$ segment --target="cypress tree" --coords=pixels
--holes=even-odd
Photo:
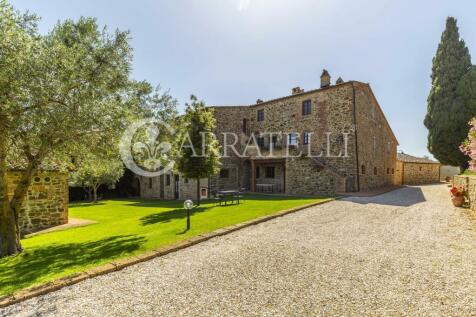
[[[446,28],[443,33],[433,62],[431,79],[432,85],[428,100],[428,108],[424,123],[429,130],[428,141],[428,150],[443,164],[466,167],[468,158],[460,152],[459,147],[467,135],[469,121],[476,113],[467,109],[467,104],[461,94],[464,94],[464,85],[460,84],[462,79],[471,69],[471,58],[465,43],[460,37],[456,18],[448,17],[446,23]]]

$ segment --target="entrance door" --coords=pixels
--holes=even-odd
[[[174,199],[179,199],[179,175],[175,175],[174,180]]]

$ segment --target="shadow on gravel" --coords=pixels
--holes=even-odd
[[[409,207],[416,204],[421,203],[426,201],[425,197],[421,188],[417,187],[405,187],[403,188],[379,195],[370,197],[352,197],[341,199],[344,201],[348,201],[360,204],[373,204],[404,207]]]

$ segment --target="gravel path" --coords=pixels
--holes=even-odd
[[[447,188],[443,185],[405,188],[375,197],[351,198],[314,207],[224,236],[206,242],[178,252],[107,275],[98,277],[44,296],[21,303],[0,311],[0,315],[95,316],[292,316],[379,315],[445,315],[460,316],[476,314],[476,224],[471,222],[466,215],[450,206]]]

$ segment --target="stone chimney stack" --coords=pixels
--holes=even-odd
[[[344,83],[344,80],[340,77],[339,77],[336,82],[336,84],[340,84]]]
[[[256,105],[257,104],[263,103],[263,100],[261,99],[257,99],[256,101]]]
[[[320,79],[321,77],[321,88],[322,88],[330,86],[331,82],[331,77],[327,70],[324,69],[322,73]]]
[[[304,89],[301,89],[299,86],[297,87],[292,88],[292,95],[294,95],[299,94],[304,92]]]

